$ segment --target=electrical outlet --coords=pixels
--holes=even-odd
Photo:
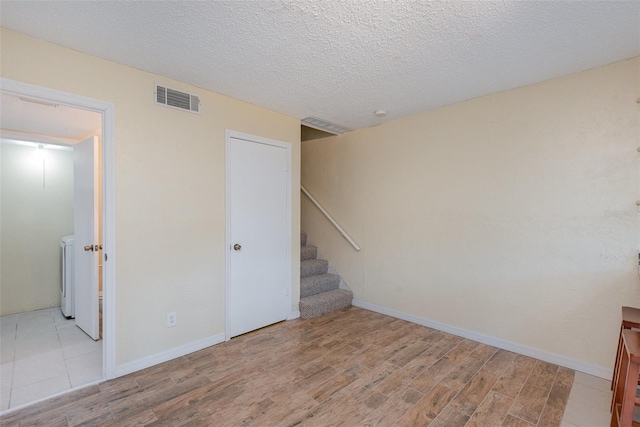
[[[172,313],[167,313],[166,318],[166,324],[167,328],[173,327],[176,326],[177,322],[177,317],[176,312],[170,312]]]

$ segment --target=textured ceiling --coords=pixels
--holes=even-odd
[[[202,87],[300,118],[314,116],[353,128],[360,128],[475,97],[537,82],[640,55],[640,1],[433,1],[429,0],[221,1],[184,2],[174,1],[77,2],[1,1],[1,26],[87,53]],[[374,116],[376,109],[388,110],[385,119]]]

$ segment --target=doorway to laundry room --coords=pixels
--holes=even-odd
[[[2,116],[0,120],[0,264],[0,319],[1,335],[0,410],[4,411],[66,391],[103,378],[103,356],[101,294],[102,185],[101,154],[102,113],[1,93],[0,97]],[[91,243],[78,238],[79,222],[90,223]],[[78,153],[82,144],[91,145],[89,156],[90,172],[85,171],[87,159]],[[80,212],[80,205],[87,205],[87,197],[91,212]],[[85,194],[88,186],[95,194]],[[84,276],[78,276],[78,270],[85,271]]]

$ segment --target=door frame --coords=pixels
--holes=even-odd
[[[116,279],[116,225],[115,142],[115,107],[113,103],[18,81],[0,77],[0,91],[9,94],[96,112],[102,114],[102,227],[103,231],[102,238],[103,254],[108,255],[108,261],[103,261],[103,379],[112,379],[116,377]]]
[[[280,148],[284,148],[286,153],[286,226],[287,230],[286,247],[286,263],[289,268],[285,285],[286,291],[286,307],[284,307],[284,313],[291,313],[292,277],[292,261],[291,244],[292,222],[292,178],[291,174],[292,166],[292,145],[289,143],[234,131],[227,129],[225,132],[225,179],[226,183],[225,200],[225,221],[226,225],[225,246],[225,341],[231,340],[229,327],[230,323],[230,291],[231,287],[230,278],[231,256],[231,220],[230,197],[230,177],[228,172],[230,168],[229,152],[228,148],[232,138],[239,139],[252,143],[274,146]]]

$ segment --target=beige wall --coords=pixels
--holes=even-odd
[[[0,243],[2,256],[0,260],[0,316],[51,307],[60,306],[61,261],[60,238],[73,233],[73,152],[47,148],[44,172],[42,158],[36,157],[35,148],[3,142],[0,145],[1,157],[0,220]],[[45,177],[43,188],[43,172]]]
[[[302,182],[363,248],[357,254],[304,197],[302,203],[302,227],[349,284],[357,300],[484,334],[584,363],[594,372],[612,369],[622,304],[640,306],[638,270],[639,216],[635,201],[640,199],[639,173],[640,109],[635,99],[639,96],[640,60],[636,58],[561,78],[464,102],[340,136],[302,143]]]
[[[300,160],[300,123],[297,119],[179,82],[87,55],[3,29],[1,35],[2,77],[56,89],[115,103],[116,113],[116,150],[117,318],[117,364],[127,363],[222,333],[225,327],[225,130],[229,129],[291,143],[293,147],[293,189],[299,188]],[[201,116],[153,104],[153,82],[201,95]],[[299,192],[293,191],[292,310],[297,310],[299,290]],[[172,311],[177,312],[178,326],[169,329],[165,327],[165,314]]]

